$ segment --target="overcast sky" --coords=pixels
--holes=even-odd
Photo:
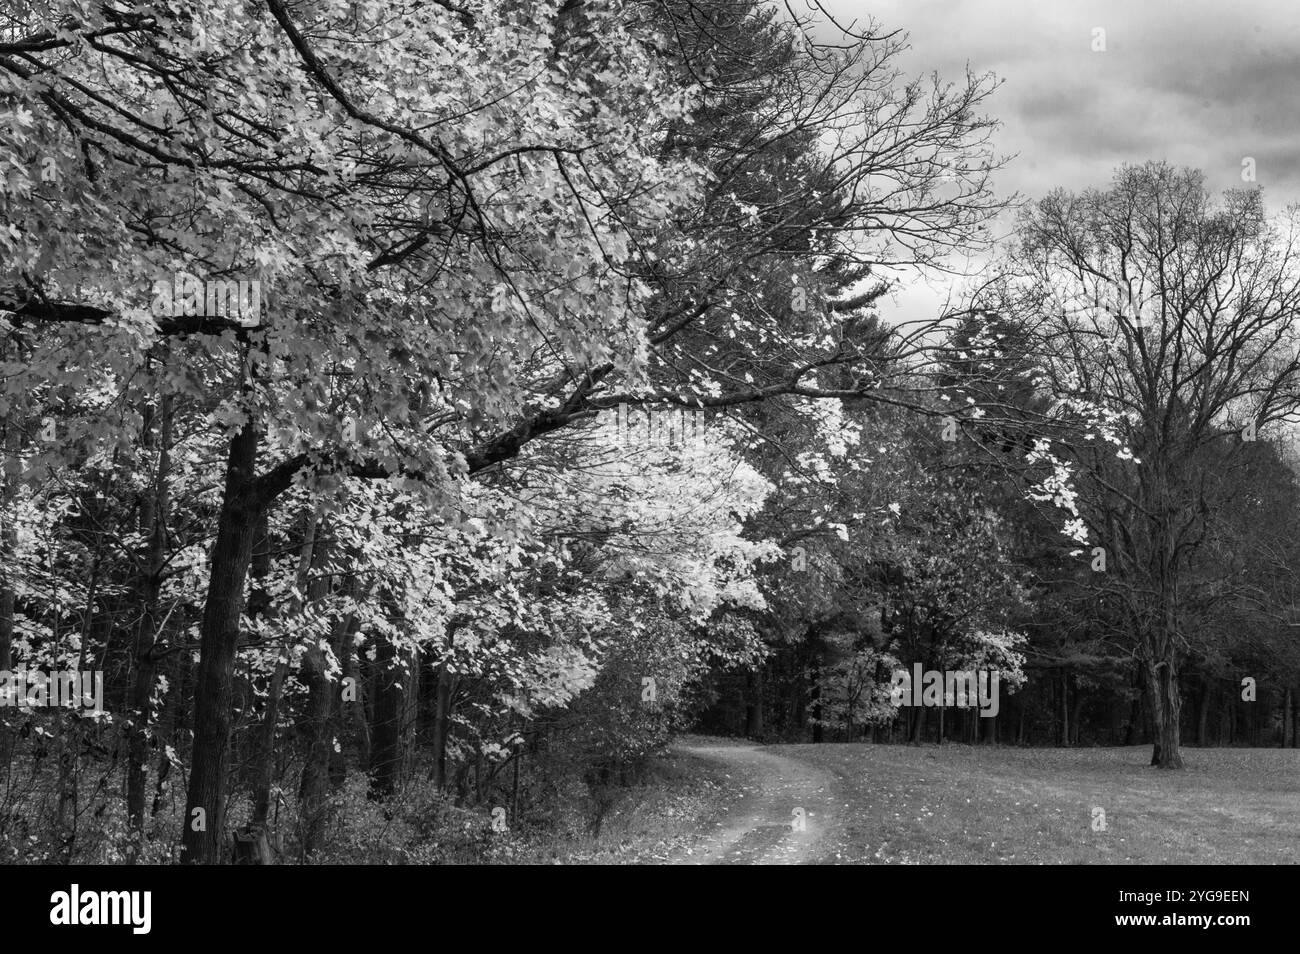
[[[1300,4],[1295,0],[1073,0],[1053,3],[1048,0],[827,0],[827,8],[842,22],[873,17],[885,28],[906,30],[912,47],[898,63],[909,74],[937,72],[957,80],[968,66],[977,73],[993,72],[1006,81],[989,103],[989,112],[1004,124],[995,140],[1000,152],[1017,154],[997,180],[999,191],[1036,197],[1059,185],[1074,189],[1105,185],[1119,164],[1157,158],[1202,169],[1213,191],[1242,185],[1242,158],[1251,157],[1269,208],[1300,200]],[[901,296],[900,309],[919,319],[937,293],[916,291]],[[1093,52],[1094,29],[1105,29],[1105,52]]]

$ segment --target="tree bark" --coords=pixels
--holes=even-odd
[[[1213,693],[1213,684],[1209,676],[1203,677],[1198,716],[1197,739],[1198,746],[1205,748],[1208,744],[1208,720]]]
[[[223,501],[211,560],[210,579],[200,631],[200,658],[196,680],[192,765],[182,837],[181,862],[211,864],[220,861],[224,831],[234,675],[245,584],[251,561],[257,523],[265,504],[258,493],[255,472],[258,455],[259,434],[253,425],[245,424],[230,441]]]
[[[1140,743],[1144,712],[1143,704],[1145,691],[1145,682],[1143,676],[1143,667],[1140,665],[1135,668],[1133,680],[1133,696],[1130,706],[1128,723],[1126,727],[1124,745],[1128,746]]]
[[[132,723],[128,748],[127,802],[129,824],[135,840],[128,859],[134,864],[142,845],[144,827],[148,763],[153,719],[152,697],[157,675],[156,647],[160,633],[158,618],[162,578],[166,557],[166,533],[170,515],[170,497],[169,490],[172,411],[171,397],[165,394],[161,400],[158,442],[158,456],[154,486],[141,505],[141,523],[149,538],[138,588],[141,610],[134,646],[134,674],[131,696]],[[151,414],[146,413],[144,445],[148,449],[153,443]]]
[[[326,648],[316,639],[304,656],[302,672],[309,692],[304,719],[306,746],[299,796],[301,825],[300,840],[304,855],[310,855],[321,846],[329,818],[330,769],[334,738],[331,728],[335,697],[340,684],[329,676]],[[349,638],[355,627],[355,618],[351,616],[336,621],[331,629],[329,650],[337,657],[342,643]],[[324,595],[313,593],[313,600]]]
[[[764,733],[763,719],[763,702],[764,688],[762,664],[760,662],[750,673],[748,679],[749,698],[746,713],[746,736],[753,739],[759,739]]]
[[[1184,764],[1180,749],[1181,698],[1175,661],[1169,657],[1148,667],[1147,677],[1155,729],[1155,738],[1151,763],[1165,769],[1181,769]]]
[[[431,778],[435,787],[440,790],[446,787],[446,745],[450,727],[451,701],[455,679],[454,675],[448,671],[446,663],[439,665],[435,694],[432,754],[433,761]]]
[[[1084,703],[1084,694],[1079,690],[1077,677],[1071,673],[1069,680],[1072,694],[1071,709],[1070,736],[1071,744],[1077,747],[1080,743],[1080,738],[1082,722],[1082,710]]]
[[[16,547],[16,534],[13,526],[7,526],[0,530],[0,670],[12,670],[12,647],[16,598],[15,589],[5,569]]]
[[[374,724],[371,731],[370,797],[378,801],[386,800],[395,794],[401,782],[406,758],[405,741],[408,706],[407,699],[413,661],[405,657],[385,635],[376,636],[376,676],[377,684],[374,708]]]
[[[813,722],[812,731],[812,743],[820,743],[824,742],[824,727],[822,723],[823,708],[821,701],[821,669],[819,661],[814,661],[810,675],[810,709]]]
[[[1068,748],[1070,741],[1069,696],[1068,675],[1065,669],[1061,669],[1059,679],[1060,727],[1058,745]]]
[[[257,763],[254,771],[252,827],[265,828],[269,817],[276,737],[283,686],[288,673],[291,647],[283,646],[268,684],[267,699],[259,732],[259,742],[256,755]],[[309,585],[310,573],[316,554],[318,515],[314,510],[304,515],[295,584],[298,595],[290,609],[290,615],[296,615],[303,607],[303,598]]]
[[[0,495],[0,531],[0,670],[12,670],[12,647],[14,631],[14,616],[16,605],[16,590],[8,570],[16,553],[17,543],[17,534],[15,526],[6,516],[10,493],[10,481],[6,465],[10,454],[19,447],[17,429],[12,420],[6,420],[3,425],[3,436],[0,440]]]
[[[366,690],[367,684],[366,674],[363,668],[361,654],[357,652],[352,639],[345,639],[342,647],[340,660],[345,676],[352,678],[355,698],[351,700],[341,700],[342,716],[345,723],[350,716],[356,735],[359,764],[368,771],[371,765],[371,751],[370,722],[367,711],[369,696]]]

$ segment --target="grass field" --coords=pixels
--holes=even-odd
[[[576,831],[515,845],[491,860],[548,864],[767,863],[902,864],[1300,864],[1300,749],[1185,749],[1186,770],[1174,773],[1149,767],[1150,747],[1054,749],[846,744],[757,746],[741,740],[689,737],[654,763],[638,784],[622,789],[599,834]],[[808,813],[808,832],[799,839],[790,829],[791,811],[796,807]]]
[[[1187,749],[1185,771],[1169,772],[1148,767],[1149,747],[1058,749],[1034,749],[946,746],[799,745],[770,747],[772,751],[827,771],[835,778],[835,817],[830,819],[822,860],[843,863],[1090,863],[1149,864],[1300,863],[1300,749]],[[1104,809],[1105,830],[1094,830],[1094,809]]]

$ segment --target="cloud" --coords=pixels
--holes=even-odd
[[[1037,0],[1002,0],[996,4],[937,0],[830,0],[827,8],[843,21],[872,16],[885,28],[906,30],[912,46],[900,62],[906,72],[959,77],[968,66],[976,73],[993,72],[1006,81],[988,107],[1005,124],[997,140],[1001,150],[1018,156],[998,180],[1000,188],[1036,197],[1057,186],[1074,189],[1105,185],[1116,167],[1155,158],[1203,169],[1213,190],[1240,186],[1241,159],[1255,157],[1258,177],[1273,205],[1300,200],[1300,163],[1294,162],[1297,124],[1293,106],[1300,77],[1300,5],[1254,0],[1228,6],[1206,0],[1136,3],[1131,0],[1091,0],[1085,3],[1047,4]],[[1094,52],[1094,30],[1104,30],[1105,51]]]
[[[1268,206],[1275,211],[1300,199],[1300,125],[1294,109],[1300,82],[1300,4],[1259,0],[1223,4],[1215,0],[1090,0],[1065,4],[1028,0],[971,3],[958,0],[827,0],[826,7],[841,22],[872,18],[883,28],[907,31],[911,48],[898,61],[905,74],[960,78],[968,67],[974,74],[993,72],[1005,82],[987,104],[987,111],[1004,124],[993,141],[999,152],[1015,156],[995,180],[998,191],[1034,199],[1057,187],[1076,190],[1107,185],[1118,166],[1155,159],[1202,169],[1212,192],[1242,187],[1242,159],[1251,157]],[[930,296],[918,292],[908,297],[908,310],[931,306]],[[1093,51],[1096,29],[1104,30],[1105,51]]]

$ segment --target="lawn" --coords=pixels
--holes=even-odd
[[[1187,749],[1185,771],[1171,772],[1148,767],[1149,747],[1057,749],[994,748],[955,745],[916,747],[856,745],[776,745],[770,750],[824,769],[837,779],[838,817],[830,820],[824,861],[846,863],[1084,863],[1158,864],[1289,863],[1300,861],[1300,749]]]

